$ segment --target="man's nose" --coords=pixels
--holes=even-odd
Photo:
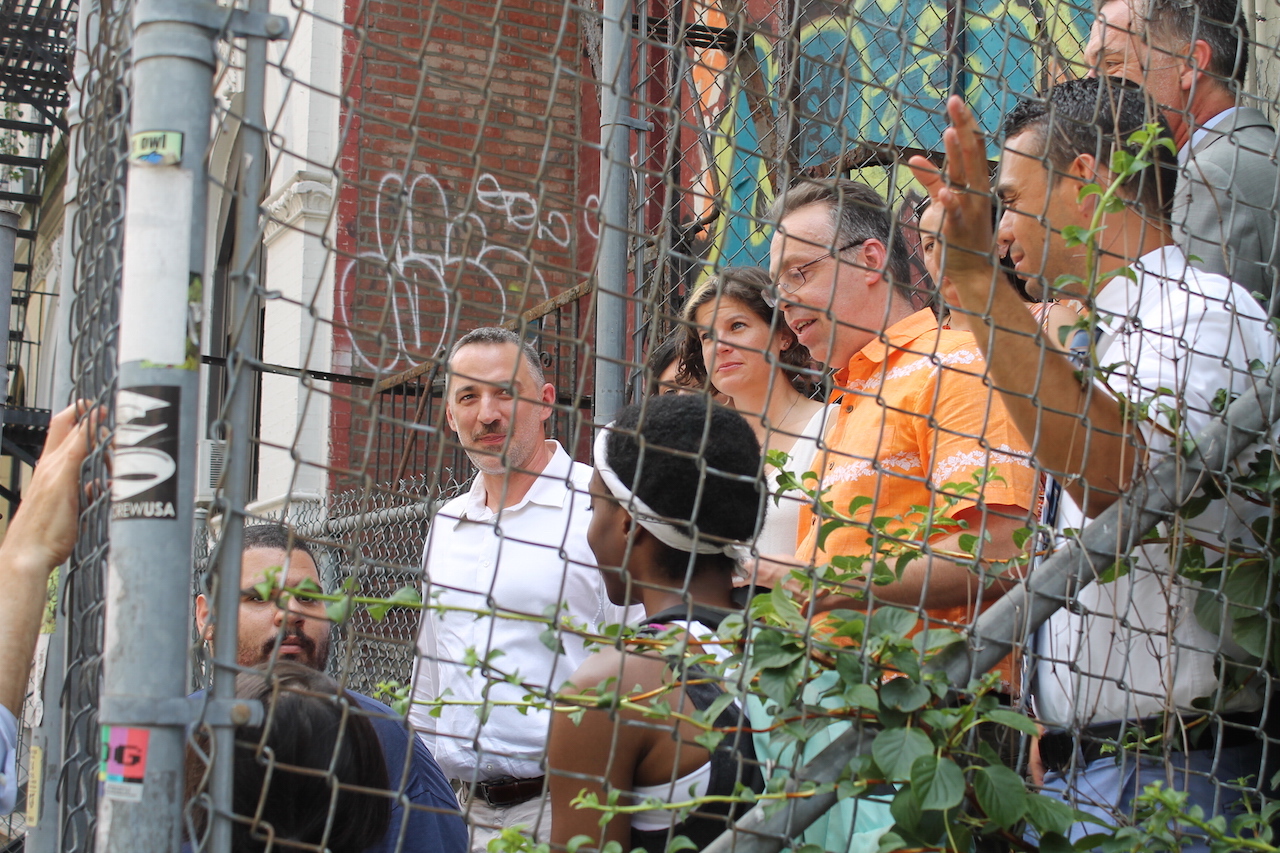
[[[300,624],[305,621],[305,615],[296,609],[291,597],[289,601],[277,600],[277,604],[275,616],[275,623],[278,625],[286,625],[292,627]]]
[[[503,415],[502,408],[496,396],[492,395],[484,395],[481,400],[479,411],[479,417],[482,423],[489,424],[500,421]]]
[[[997,243],[1001,256],[1004,256],[1008,251],[1014,240],[1012,229],[1013,225],[1012,217],[1017,215],[1013,210],[1005,209],[1002,213],[997,224],[997,233],[996,235]]]

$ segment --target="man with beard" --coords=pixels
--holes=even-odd
[[[545,381],[538,353],[515,334],[502,328],[479,328],[461,337],[450,352],[445,400],[447,421],[479,473],[469,491],[442,506],[433,518],[424,553],[424,615],[418,642],[419,655],[410,720],[426,740],[457,790],[472,831],[471,849],[480,851],[503,829],[521,828],[541,842],[550,840],[550,809],[546,806],[544,761],[550,722],[550,709],[531,706],[526,697],[533,694],[547,701],[587,657],[580,634],[559,628],[562,618],[593,631],[602,625],[625,621],[626,609],[609,604],[587,540],[590,467],[574,462],[556,440],[545,440],[544,427],[556,398],[555,388]]]
[[[293,660],[323,672],[328,661],[330,628],[322,601],[284,591],[302,588],[306,581],[321,584],[316,562],[310,548],[279,524],[259,524],[245,527],[241,573],[237,664],[247,668],[278,660]],[[388,832],[368,853],[460,852],[466,849],[466,830],[446,778],[422,741],[410,735],[402,719],[383,703],[348,690],[374,727],[383,750],[391,790],[395,793]],[[202,593],[196,599],[196,619],[201,634],[211,642],[213,631],[209,598]],[[270,581],[270,592],[264,595],[261,586]]]

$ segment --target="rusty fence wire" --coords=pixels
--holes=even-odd
[[[504,851],[574,835],[664,849],[681,834],[710,850],[1063,850],[1084,831],[1074,808],[1119,825],[1124,847],[1273,849],[1277,628],[1272,304],[1280,188],[1261,202],[1243,189],[1276,187],[1278,32],[1266,11],[1242,4],[1244,84],[1211,142],[1237,141],[1226,174],[1260,170],[1200,208],[1185,203],[1188,171],[1151,205],[1111,179],[1153,187],[1162,145],[1139,137],[1126,160],[1090,136],[1062,162],[1054,146],[998,154],[1004,117],[1074,85],[1046,118],[1113,97],[1119,82],[1084,83],[1100,38],[1125,46],[1113,71],[1157,75],[1174,59],[1157,27],[1126,32],[1116,3],[970,1],[849,4],[760,0],[432,3],[319,0],[272,9],[288,25],[267,27],[257,4],[206,22],[216,70],[211,98],[204,268],[191,271],[191,369],[201,372],[194,477],[197,520],[191,571],[190,690],[207,690],[216,671],[239,673],[243,704],[189,726],[180,818],[191,850],[321,849],[352,829],[353,848],[402,851],[485,843],[487,783],[528,799]],[[128,125],[132,4],[83,7],[65,241],[73,393],[114,414]],[[81,539],[59,595],[58,651],[43,693],[41,810],[26,839],[29,851],[92,851],[105,779],[99,710],[109,476],[105,449],[87,465]],[[283,715],[338,708],[334,685],[280,665],[287,656],[326,673],[339,688],[387,703],[389,713],[348,697],[337,745],[305,771],[318,821],[289,838],[287,785],[258,798],[263,777],[293,778]],[[947,182],[997,226],[976,249],[939,216],[909,158],[943,164],[948,95],[961,94],[990,144]],[[220,537],[242,517],[245,525],[279,524],[307,553],[264,544],[240,577],[216,577]],[[206,626],[227,624],[209,593],[222,583],[240,590],[237,659],[213,659]],[[332,756],[368,737],[367,722],[399,777],[346,775]],[[731,614],[691,653],[670,610],[710,603]],[[956,258],[988,256],[998,247],[1017,268],[1030,319],[999,266],[970,276]],[[1184,268],[1176,241],[1201,263],[1224,264],[1243,291]],[[503,331],[454,350],[477,327],[497,327],[533,348],[528,371]],[[833,194],[789,210],[778,198],[839,179]],[[600,445],[596,433],[629,402],[640,407]],[[211,730],[235,723],[239,746],[220,751]],[[262,115],[249,100],[255,74],[266,75]],[[229,481],[247,486],[246,505],[226,505]],[[258,780],[219,788],[218,768]],[[293,678],[296,707],[268,688]],[[444,794],[433,800],[417,780],[427,769]],[[616,476],[591,478],[604,452]],[[1226,85],[1215,65],[1195,85]],[[1220,825],[1191,807],[1229,811]],[[839,224],[821,207],[850,205]]]

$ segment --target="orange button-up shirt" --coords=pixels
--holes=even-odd
[[[973,337],[967,332],[939,328],[933,313],[926,308],[898,322],[852,357],[847,367],[836,374],[832,402],[840,404],[813,468],[836,511],[847,512],[853,499],[866,496],[872,500],[853,515],[860,524],[833,531],[819,550],[816,543],[821,520],[808,505],[801,510],[797,559],[820,567],[833,555],[871,554],[876,541],[866,525],[874,518],[903,518],[912,529],[925,519],[916,507],[943,507],[946,483],[972,483],[974,475],[992,468],[994,474],[979,492],[964,498],[941,514],[948,517],[977,505],[1001,505],[1027,512],[1029,526],[1039,481],[1028,447],[996,393],[985,381],[985,361]],[[966,625],[974,619],[974,606],[928,609],[930,618]],[[1001,666],[1006,681],[1017,678],[1008,661]],[[928,538],[936,539],[955,531],[945,527]]]

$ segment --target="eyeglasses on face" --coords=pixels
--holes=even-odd
[[[845,244],[838,248],[803,264],[784,270],[774,283],[774,290],[765,294],[765,301],[772,307],[776,307],[778,302],[778,294],[792,295],[810,282],[809,270],[816,265],[857,247],[865,243],[869,238],[861,238]]]

